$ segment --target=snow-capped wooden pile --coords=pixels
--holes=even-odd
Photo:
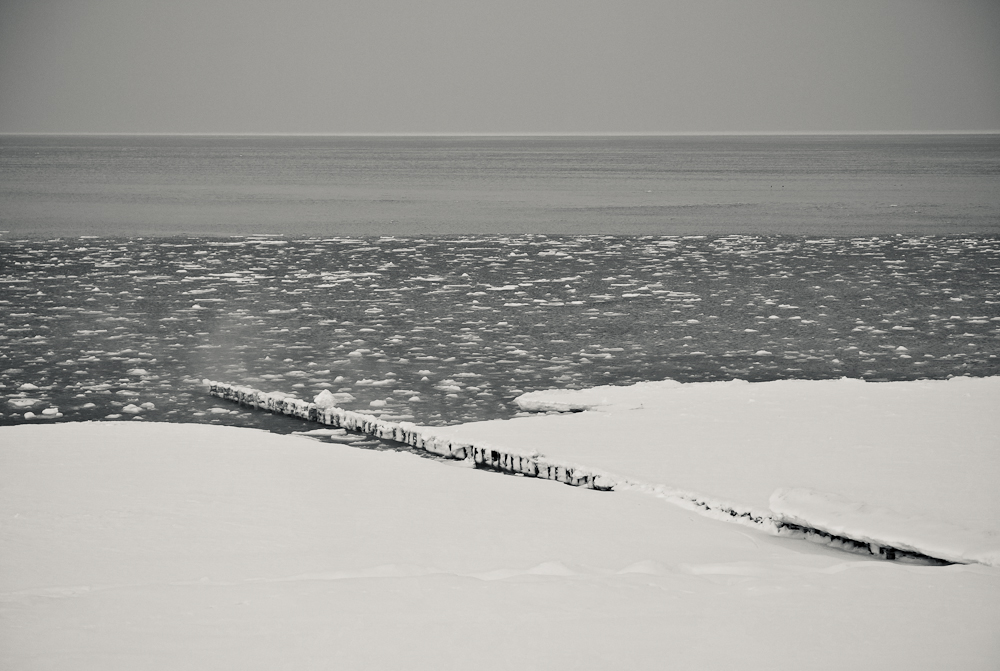
[[[488,445],[478,445],[455,441],[435,435],[432,431],[409,422],[390,422],[372,415],[344,409],[324,401],[323,394],[317,397],[318,403],[295,398],[279,392],[265,392],[250,387],[205,380],[211,395],[249,407],[300,418],[306,420],[405,444],[441,457],[472,461],[476,467],[552,480],[571,485],[605,491],[612,489],[617,482],[607,474],[581,466],[545,458],[536,452],[525,452]]]

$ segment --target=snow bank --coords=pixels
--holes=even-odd
[[[635,493],[608,494],[437,463],[405,453],[371,451],[248,429],[203,425],[111,422],[0,426],[0,647],[5,667],[21,669],[333,669],[569,669],[834,670],[889,665],[918,671],[948,668],[981,671],[997,669],[1000,590],[997,569],[979,566],[918,567],[875,561],[720,523]]]

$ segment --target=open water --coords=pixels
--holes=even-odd
[[[284,430],[302,427],[292,420],[245,412],[206,396],[199,380],[207,378],[312,396],[324,388],[339,394],[341,406],[432,425],[514,415],[513,397],[530,390],[673,378],[684,381],[852,377],[881,380],[1000,375],[1000,142],[994,137],[780,138],[30,138],[0,137],[0,220],[7,232],[0,248],[0,424],[96,419],[219,422]]]

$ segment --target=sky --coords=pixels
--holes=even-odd
[[[250,133],[640,133],[963,131],[1000,130],[1000,2],[989,0],[509,0],[498,2],[449,0],[0,0],[0,132]]]

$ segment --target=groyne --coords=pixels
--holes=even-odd
[[[907,549],[833,534],[825,530],[785,521],[770,512],[726,501],[716,500],[683,490],[641,482],[577,464],[552,459],[538,453],[490,445],[455,441],[435,434],[432,427],[422,427],[410,422],[391,422],[373,415],[347,410],[336,406],[306,401],[280,392],[265,392],[248,386],[236,385],[205,379],[204,383],[212,396],[247,407],[284,415],[404,444],[443,458],[469,461],[474,467],[504,473],[545,479],[601,491],[632,489],[647,493],[698,513],[717,519],[753,527],[774,535],[803,539],[858,554],[922,564],[941,565],[954,563]]]
[[[435,435],[432,428],[418,426],[409,422],[390,422],[372,415],[348,410],[330,405],[322,405],[288,396],[279,392],[265,392],[249,387],[205,380],[209,393],[216,397],[248,407],[290,416],[387,440],[395,441],[444,458],[471,461],[476,467],[507,473],[552,480],[570,485],[609,492],[617,481],[601,471],[547,458],[535,452],[525,452],[488,445],[477,445],[455,441]]]

